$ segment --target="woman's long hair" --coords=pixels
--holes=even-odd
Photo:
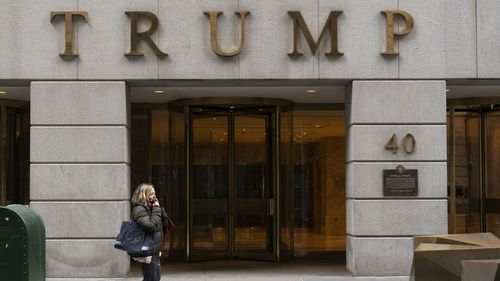
[[[139,205],[142,204],[146,205],[148,204],[148,200],[147,196],[154,187],[152,184],[142,183],[135,190],[131,199],[131,203],[135,205]]]

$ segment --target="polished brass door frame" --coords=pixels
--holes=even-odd
[[[277,166],[277,162],[279,158],[277,154],[278,134],[277,125],[277,110],[275,105],[270,111],[268,106],[244,106],[239,109],[235,108],[234,110],[230,107],[225,114],[220,112],[224,111],[225,106],[219,107],[218,106],[187,104],[185,110],[188,127],[186,130],[186,139],[189,143],[186,155],[189,162],[187,166],[187,170],[188,185],[187,192],[188,208],[187,223],[188,227],[187,234],[187,249],[188,259],[192,261],[197,260],[201,260],[225,258],[236,258],[266,260],[276,260],[278,256],[279,234],[279,222],[277,213],[274,214],[272,221],[271,229],[267,229],[267,236],[272,231],[272,237],[267,238],[272,240],[272,253],[257,254],[253,253],[237,252],[235,246],[235,196],[236,189],[235,186],[235,134],[235,126],[234,121],[237,116],[252,115],[254,116],[259,115],[266,116],[266,128],[272,135],[268,133],[266,142],[273,155],[268,155],[267,169],[270,173],[267,177],[272,189],[274,212],[278,212],[278,190],[277,185],[279,176]],[[212,253],[208,256],[196,255],[193,248],[193,241],[192,237],[193,223],[193,159],[192,153],[193,149],[193,120],[197,118],[210,118],[218,114],[228,117],[228,178],[228,190],[227,217],[226,241],[225,239],[227,252],[223,253]],[[208,113],[206,117],[198,117],[204,115],[198,114],[195,118],[192,110],[200,108],[211,110],[213,114]],[[264,112],[263,108],[268,108]]]

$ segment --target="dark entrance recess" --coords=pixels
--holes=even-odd
[[[165,104],[132,104],[131,125],[132,147],[131,176],[132,190],[139,182],[150,182],[154,184],[160,197],[160,202],[174,219],[176,226],[171,238],[171,260],[200,261],[223,259],[239,259],[273,261],[285,260],[293,257],[308,258],[339,258],[345,250],[345,136],[343,107],[328,105],[298,105],[286,100],[259,98],[197,98],[172,101]]]

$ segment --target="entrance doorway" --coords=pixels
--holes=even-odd
[[[498,172],[500,168],[500,104],[489,104],[480,106],[456,107],[451,108],[450,113],[455,118],[449,119],[449,152],[450,213],[450,233],[491,232],[500,237],[500,176]]]
[[[160,201],[174,221],[176,226],[170,237],[170,260],[197,261],[224,259],[237,259],[279,261],[297,258],[323,258],[330,259],[345,256],[345,127],[343,105],[300,104],[278,99],[237,97],[211,98],[207,97],[171,101],[167,104],[132,104],[131,125],[132,145],[131,178],[133,187],[145,181],[155,185]]]
[[[27,102],[4,100],[0,100],[0,205],[19,204],[29,204],[29,132],[30,128],[29,117],[29,107]]]
[[[190,260],[207,260],[221,258],[234,258],[268,260],[276,260],[276,238],[276,166],[275,151],[276,147],[275,126],[276,107],[236,106],[232,105],[219,107],[199,106],[190,106],[190,131],[189,135],[190,149],[189,168],[190,174]]]

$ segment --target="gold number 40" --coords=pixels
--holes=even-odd
[[[403,137],[402,143],[404,150],[407,154],[412,154],[414,151],[416,145],[416,141],[414,137],[410,132]],[[385,146],[386,149],[391,150],[392,150],[393,154],[395,154],[399,148],[397,140],[397,136],[394,132],[392,136],[389,140]]]

